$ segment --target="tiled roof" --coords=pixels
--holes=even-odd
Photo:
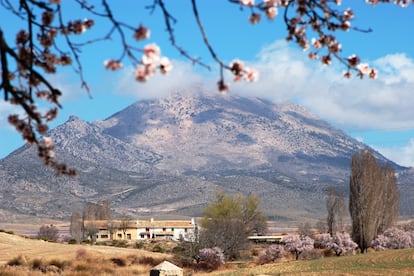
[[[160,221],[154,220],[132,220],[128,222],[128,228],[194,228],[194,224],[190,221],[182,221],[174,220],[176,221],[171,220],[167,221],[161,220]],[[116,228],[121,228],[123,221],[119,220],[107,221],[109,220],[85,220],[84,223],[85,227],[92,226],[92,225],[99,229],[107,229],[109,222]]]
[[[137,221],[137,224],[136,224],[138,228],[192,228],[195,226],[190,222],[192,221],[157,221],[153,220],[155,221]]]

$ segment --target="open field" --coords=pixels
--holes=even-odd
[[[109,275],[148,275],[149,270],[155,265],[166,259],[171,259],[170,255],[129,248],[120,248],[108,246],[72,245],[60,243],[47,242],[40,240],[35,240],[0,232],[0,275]],[[11,261],[19,264],[11,266],[6,265]],[[142,264],[142,260],[147,261]]]
[[[0,233],[0,265],[7,263],[11,259],[19,255],[25,256],[29,258],[41,258],[46,260],[58,257],[63,260],[67,260],[74,259],[79,249],[83,249],[96,256],[109,257],[124,257],[132,254],[139,255],[144,255],[164,259],[170,256],[164,254],[154,253],[142,250],[127,248],[120,248],[109,246],[72,245],[59,243],[47,242],[40,240],[27,239],[16,235],[12,235],[4,233]]]
[[[79,245],[71,245],[34,240],[4,233],[0,233],[0,272],[8,272],[3,275],[34,275],[33,271],[25,272],[23,266],[11,267],[4,266],[10,261],[18,256],[24,256],[24,261],[31,264],[26,266],[33,266],[33,262],[37,259],[48,265],[55,261],[66,262],[64,271],[59,275],[99,275],[104,271],[108,275],[132,275],[147,275],[152,265],[148,264],[140,264],[137,259],[141,258],[150,257],[158,261],[173,258],[169,255],[156,253],[136,249],[101,246]],[[392,250],[380,252],[372,252],[363,255],[359,254],[354,256],[334,257],[308,261],[290,261],[258,266],[251,264],[241,264],[239,268],[235,264],[226,266],[218,271],[207,273],[197,273],[186,271],[184,275],[216,276],[223,275],[227,276],[246,275],[374,275],[414,275],[414,249],[407,249],[403,250]],[[120,266],[109,261],[114,258],[125,260],[126,265]],[[90,271],[95,271],[95,273],[82,270],[89,266],[96,266]],[[35,275],[45,275],[39,272]],[[83,271],[75,271],[79,268]],[[50,273],[46,275],[57,275]]]

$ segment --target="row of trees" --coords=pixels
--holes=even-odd
[[[107,227],[111,240],[114,234],[117,230],[121,230],[123,233],[125,239],[126,237],[126,232],[128,227],[131,220],[129,216],[125,214],[121,214],[119,221],[116,223],[114,222],[112,212],[109,201],[103,200],[96,203],[89,202],[85,203],[83,209],[82,214],[76,212],[72,213],[70,227],[70,234],[72,238],[79,242],[88,237],[92,242],[96,240],[96,235],[98,231],[97,221],[106,221],[107,223],[106,227]]]

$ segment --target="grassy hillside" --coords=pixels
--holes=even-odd
[[[225,276],[262,275],[319,275],[372,275],[396,275],[400,276],[405,275],[414,275],[414,248],[401,250],[392,250],[380,252],[371,252],[367,254],[360,254],[353,256],[333,257],[316,260],[306,261],[295,261],[271,264],[246,269],[230,270],[224,270],[206,274],[198,274],[201,275],[216,276],[221,275]]]

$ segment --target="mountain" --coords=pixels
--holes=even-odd
[[[74,211],[79,211],[85,201],[109,200],[117,212],[127,212],[134,216],[164,214],[199,215],[202,208],[214,197],[215,191],[222,190],[231,193],[257,194],[262,200],[263,211],[272,219],[289,221],[306,218],[325,218],[325,194],[328,186],[333,185],[340,191],[347,192],[351,155],[367,146],[347,135],[294,103],[277,104],[258,98],[248,98],[232,95],[197,93],[174,93],[162,99],[138,101],[103,121],[87,122],[73,116],[65,123],[52,130],[50,134],[56,145],[58,158],[77,169],[79,176],[75,178],[56,177],[50,169],[44,167],[38,159],[34,148],[24,146],[0,161],[0,220],[5,219],[12,214],[26,214],[66,219]],[[406,181],[404,188],[407,193],[402,193],[402,214],[409,214],[413,210],[408,201],[414,196],[413,185]],[[410,171],[393,163],[399,173],[409,179]],[[376,157],[386,163],[386,158],[375,152]]]

